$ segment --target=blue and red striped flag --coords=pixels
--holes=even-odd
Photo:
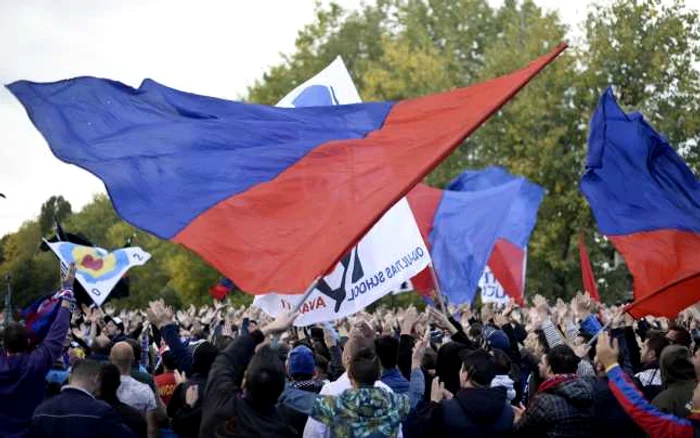
[[[601,232],[606,235],[624,258],[633,276],[635,301],[627,310],[635,317],[650,315],[673,317],[680,311],[700,300],[700,183],[664,137],[655,131],[639,113],[626,114],[618,105],[610,88],[602,96],[591,120],[587,164],[587,169],[581,180],[581,189],[588,201]]]
[[[117,213],[128,222],[159,237],[177,242],[196,252],[245,291],[256,294],[272,292],[299,293],[338,262],[378,220],[391,207],[567,47],[563,44],[519,71],[468,87],[403,101],[299,108],[282,108],[228,101],[182,92],[146,79],[137,90],[118,82],[88,77],[42,84],[19,80],[8,87],[24,106],[32,120],[58,158],[89,170],[104,181]]]

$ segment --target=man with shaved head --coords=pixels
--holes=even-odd
[[[151,388],[147,385],[139,382],[131,376],[131,368],[134,357],[134,352],[131,346],[126,342],[118,342],[112,347],[109,358],[111,363],[115,365],[119,370],[121,375],[121,383],[117,392],[117,397],[122,403],[126,404],[143,413],[146,417],[148,423],[149,437],[157,437],[158,433],[158,406],[155,395]]]

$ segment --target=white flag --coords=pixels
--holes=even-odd
[[[301,312],[294,325],[301,326],[335,320],[353,314],[386,295],[401,288],[402,284],[425,268],[431,260],[414,220],[410,221],[405,220],[407,214],[413,219],[407,200],[403,199],[389,210],[349,254],[338,264],[333,272],[322,279],[300,308]],[[274,316],[291,309],[300,301],[302,295],[267,294],[255,296],[254,305]]]
[[[301,315],[294,324],[300,326],[329,321],[351,315],[393,291],[400,290],[402,284],[407,282],[430,263],[430,256],[405,197],[395,204],[373,227],[331,273],[320,281],[318,286],[301,306]],[[277,104],[283,107],[300,107],[351,104],[362,102],[358,92],[341,58],[337,57],[327,68],[295,89]],[[301,299],[301,295],[266,294],[256,296],[253,304],[272,316],[276,316],[284,310],[293,308]]]
[[[138,247],[130,247],[117,250],[111,253],[101,248],[83,246],[68,242],[60,242],[50,243],[45,241],[64,266],[74,263],[76,267],[76,278],[97,305],[101,306],[118,282],[131,267],[143,265],[150,259],[151,255]]]
[[[478,284],[481,289],[481,300],[483,304],[489,302],[506,305],[508,298],[502,286],[495,277],[493,273],[487,265]]]

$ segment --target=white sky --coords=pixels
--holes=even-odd
[[[280,61],[280,53],[293,51],[296,33],[302,26],[313,21],[313,0],[201,0],[197,1],[143,0],[96,1],[92,0],[0,0],[0,84],[7,84],[16,80],[53,81],[76,76],[87,75],[111,78],[137,87],[146,76],[184,91],[232,99],[244,96],[247,87],[270,66]],[[104,189],[100,181],[88,173],[56,159],[17,101],[3,86],[0,91],[0,190],[8,198],[0,201],[0,235],[16,230],[22,222],[37,216],[42,203],[52,195],[62,195],[78,210]],[[574,24],[585,16],[590,0],[535,0],[543,7],[559,10],[565,22]],[[351,8],[359,5],[361,0],[339,0],[340,4]],[[493,5],[503,1],[492,0]],[[697,4],[700,0],[687,0]]]

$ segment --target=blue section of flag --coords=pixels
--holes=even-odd
[[[537,220],[537,213],[546,191],[540,186],[524,178],[518,195],[514,200],[506,217],[501,231],[498,236],[509,241],[524,250],[527,246]],[[447,186],[445,190],[458,191],[472,191],[486,189],[520,179],[501,167],[492,166],[482,170],[468,170],[462,173]]]
[[[655,131],[644,119],[640,113],[626,114],[617,104],[612,89],[608,88],[601,98],[591,121],[587,169],[581,181],[581,189],[590,204],[600,229],[604,234],[613,236],[665,229],[700,232],[700,184],[686,164],[671,147],[665,137]]]
[[[493,187],[465,192],[444,191],[433,221],[434,225],[430,237],[432,259],[439,278],[441,289],[451,303],[459,304],[472,302],[481,276],[505,222],[509,211],[523,184],[525,178],[519,178],[513,181]]]
[[[292,102],[295,108],[306,107],[328,106],[339,105],[339,104],[334,92],[333,87],[324,85],[310,85],[301,92]]]
[[[228,101],[179,91],[146,79],[137,90],[118,82],[90,77],[83,77],[47,84],[18,81],[7,87],[21,101],[38,130],[43,133],[55,155],[62,160],[89,170],[105,183],[117,212],[133,224],[165,239],[172,238],[195,218],[220,202],[273,179],[320,145],[335,140],[360,139],[381,127],[393,103],[379,103],[301,108],[281,108]],[[299,96],[298,106],[313,101],[331,102],[335,99],[329,87],[310,88]]]

